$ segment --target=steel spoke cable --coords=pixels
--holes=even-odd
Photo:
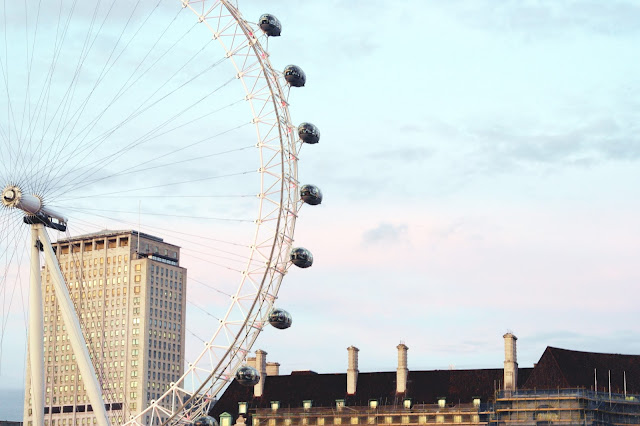
[[[169,235],[171,235],[173,239],[176,236],[185,236],[223,244],[235,247],[238,247],[246,249],[251,247],[247,245],[235,242],[217,239],[203,236],[200,234],[193,234],[176,231],[172,229],[164,228],[151,225],[145,224],[145,228],[153,229],[153,232]],[[90,227],[90,229],[99,229],[101,225],[83,219],[82,217],[70,215],[70,218],[74,224],[83,223]],[[125,225],[125,226],[133,228],[139,225],[137,222],[133,222],[121,220],[98,214],[92,213],[91,216],[95,216],[116,221]]]
[[[188,280],[199,284],[219,293],[230,298],[232,297],[232,295],[212,286],[192,277],[189,277]]]
[[[217,317],[213,315],[208,311],[198,305],[192,301],[191,302],[190,298],[186,298],[186,302],[204,313],[208,316],[215,319],[216,321],[220,321],[220,318]]]
[[[57,52],[54,46],[54,54],[52,58],[52,61],[49,67],[49,72],[46,79],[41,92],[38,103],[39,105],[43,94],[49,92],[51,85],[51,78],[55,69],[60,51],[58,48]],[[68,30],[70,21],[70,17],[75,9],[76,2],[74,2],[71,8],[71,11],[68,16],[65,25],[60,41],[60,46],[62,46]],[[56,38],[56,44],[58,41],[57,37],[60,32],[60,28],[62,13],[62,6],[60,6],[60,13],[58,16],[58,22]],[[22,177],[23,180],[32,179],[32,176],[27,176],[28,171],[25,167],[25,173]],[[35,122],[37,120],[29,120]]]
[[[131,173],[153,169],[155,167],[139,170],[135,170],[135,168],[177,153],[228,134],[246,126],[251,123],[244,123],[235,127],[203,139],[198,140],[192,143],[187,145],[162,154],[146,161],[138,163],[131,167],[120,172],[116,172],[109,175],[91,180],[86,175],[82,175],[62,185],[52,188],[52,195],[55,196],[62,190],[66,193],[78,190],[86,186],[109,178],[121,176],[121,173],[133,170]],[[225,151],[219,154],[213,154],[206,156],[195,157],[191,160],[195,161],[212,156],[229,153],[254,147],[252,146]],[[115,158],[107,157],[112,161],[116,160],[126,153],[126,151],[116,153],[118,154]],[[169,165],[178,164],[188,160],[182,160],[180,161],[175,161],[171,163],[166,163]],[[81,178],[83,178],[82,184],[77,185],[74,183]],[[106,161],[105,159],[101,159],[100,162]],[[142,141],[145,143],[149,141]]]
[[[232,268],[227,265],[225,265],[193,255],[191,258],[203,261],[232,271],[237,272],[241,272],[240,270]],[[92,212],[91,215],[108,219],[116,220],[121,223],[128,223],[123,221],[107,216]],[[74,223],[77,221],[89,223],[81,219],[74,218]],[[245,256],[245,262],[250,259]],[[75,212],[82,212],[82,210],[79,210]],[[186,252],[190,252],[187,248]],[[201,253],[199,252],[194,252],[195,253]],[[216,256],[211,256],[214,257]]]
[[[27,1],[24,2],[25,16],[25,24],[24,28],[25,32],[26,58],[25,57],[26,65],[26,69],[27,81],[25,91],[25,99],[23,106],[21,117],[20,130],[18,134],[18,140],[26,139],[28,146],[27,152],[32,152],[32,141],[28,134],[30,132],[26,131],[27,135],[23,135],[23,133],[25,122],[25,118],[30,115],[31,104],[30,102],[31,96],[30,91],[31,69],[33,61],[35,41],[37,34],[37,27],[40,11],[41,0],[38,4],[38,10],[36,16],[36,25],[33,42],[33,45],[31,49],[31,57],[30,59],[29,38],[29,29],[28,18],[29,14],[27,10]],[[29,111],[27,114],[27,107]]]
[[[0,61],[0,72],[1,70],[4,83],[4,88],[7,95],[7,122],[8,146],[12,146],[12,122],[13,124],[14,132],[17,127],[11,99],[11,95],[9,89],[10,84],[8,47],[7,38],[6,2],[6,0],[3,1],[4,10],[4,29],[5,53],[4,62]],[[14,155],[10,155],[10,161],[17,161],[21,160],[20,140],[16,145],[17,151]]]
[[[112,174],[112,175],[91,180],[82,179],[87,183],[92,183],[115,176],[119,176],[130,173],[136,173],[140,171],[145,171],[162,166],[156,166],[138,170],[133,170],[139,167],[157,160],[174,154],[194,146],[205,141],[206,140],[202,140],[183,147],[175,149],[171,151],[147,160],[136,163],[134,166]],[[187,125],[220,111],[225,108],[230,107],[242,101],[242,99],[217,110],[194,119],[188,122],[159,134],[150,139],[144,141],[145,143],[157,137],[163,136],[179,128]],[[173,161],[170,165],[179,164],[188,161],[196,160],[233,152],[255,147],[255,145],[247,146],[247,147],[224,151],[220,153],[211,154],[206,156],[201,156],[195,157],[190,160]],[[218,137],[243,127],[249,123],[246,123],[213,136]],[[71,184],[66,184],[59,187],[62,188],[73,185]],[[73,190],[77,189],[79,187],[75,187]]]
[[[16,271],[22,270],[22,261],[26,250],[19,248],[24,248],[26,236],[25,227],[18,224],[9,228],[9,232],[11,233],[7,241],[10,239],[14,242],[13,250],[10,256],[5,256],[4,275],[4,285],[2,286],[4,290],[3,307],[3,327],[0,333],[0,363],[1,365],[2,354],[4,343],[4,337],[6,334],[6,328],[8,324],[8,318],[16,293],[16,289],[22,285],[21,278],[22,275],[18,272],[12,289],[7,301],[7,288],[6,277],[11,265],[16,266]]]
[[[81,179],[85,181],[84,185],[87,185],[86,179],[91,175],[97,172],[91,165],[104,163],[107,159],[111,162],[121,157],[133,149],[148,143],[156,137],[162,136],[162,134],[153,137],[147,136],[151,133],[156,131],[160,128],[166,126],[167,124],[197,105],[203,98],[185,109],[163,123],[142,137],[135,140],[131,143],[105,158],[96,160],[92,163],[85,165],[87,171],[78,175],[67,184],[72,185],[77,181]],[[219,133],[210,137],[200,140],[157,157],[154,159],[160,159],[207,141],[224,135],[239,129],[250,123],[244,123],[237,126]],[[214,90],[209,96],[228,84],[231,80]],[[152,159],[141,163],[143,165],[154,160]],[[60,180],[51,183],[54,187]],[[90,153],[90,152],[85,155],[85,159]],[[77,164],[83,163],[80,160]],[[177,126],[174,130],[182,126]],[[134,168],[140,165],[138,163]]]
[[[165,213],[160,213],[144,212],[144,215],[149,216],[161,216],[166,217],[185,218],[203,220],[225,221],[232,222],[243,222],[250,223],[254,222],[253,220],[232,218],[200,216],[186,215],[169,214]],[[110,209],[88,208],[79,207],[71,206],[67,206],[68,209],[77,212],[96,212],[118,213],[136,214],[139,212],[132,211],[114,210]]]
[[[72,5],[71,10],[67,18],[60,45],[61,46],[64,44],[64,40],[68,31],[72,13],[77,3],[77,0],[74,0]],[[52,67],[50,69],[50,76],[52,76],[55,68],[53,65],[57,63],[57,59],[60,53],[61,48],[53,55],[55,59],[52,63]],[[23,170],[23,174],[21,177],[22,180],[26,180],[30,177],[26,175],[27,171],[25,167]],[[49,84],[45,84],[44,88],[48,90],[51,86],[51,82],[49,80]],[[62,5],[61,10],[62,12]]]
[[[65,116],[68,117],[75,94],[78,83],[80,80],[80,76],[84,66],[84,63],[90,52],[115,3],[114,0],[98,31],[92,41],[90,42],[96,20],[99,6],[101,2],[97,1],[95,5],[94,11],[88,31],[86,33],[84,43],[80,52],[74,74],[60,103],[59,101],[58,108],[52,118],[52,123],[55,118],[59,110],[60,112],[57,127],[54,133],[53,142],[62,137],[62,131],[66,131],[67,126]],[[48,154],[56,151],[53,149],[47,151]]]
[[[95,127],[101,118],[115,103],[121,97],[140,81],[141,78],[147,73],[184,38],[188,35],[195,26],[195,24],[189,29],[175,42],[162,55],[131,83],[130,82],[136,74],[137,71],[144,62],[160,39],[156,40],[156,42],[139,63],[137,67],[132,71],[128,78],[118,90],[105,108],[84,127],[76,134],[80,135],[85,134],[85,137],[76,143],[76,146],[80,146],[80,144],[85,144],[85,140],[90,131]],[[121,127],[121,123],[110,130],[90,141],[89,146],[100,143],[114,131]],[[57,151],[62,152],[71,142],[75,142],[75,138],[63,144],[63,148]],[[166,27],[161,37],[166,33],[177,17],[177,14],[172,21]],[[173,77],[173,75],[160,86],[159,90],[167,84]]]
[[[134,9],[129,16],[127,22],[120,33],[117,41],[114,45],[112,50],[104,65],[102,70],[95,83],[94,86],[85,100],[83,105],[81,105],[81,112],[83,111],[95,90],[128,48],[134,38],[142,29],[145,26],[152,15],[156,10],[160,3],[159,1],[156,5],[146,17],[120,52],[114,61],[109,66],[109,61],[113,55],[123,35],[127,28],[140,1],[138,0]],[[58,156],[65,150],[63,149],[58,149]],[[172,24],[173,20],[167,27],[167,28]],[[80,119],[79,115],[76,122]],[[44,163],[49,164],[48,160]],[[46,166],[43,170],[47,170]]]
[[[76,276],[76,283],[81,283],[80,290],[81,297],[80,301],[74,303],[76,310],[76,314],[79,320],[82,320],[84,330],[89,330],[89,322],[91,317],[87,316],[86,322],[79,313],[90,309],[90,304],[95,303],[93,296],[89,297],[91,285],[91,278],[88,273],[85,273],[85,268],[84,261],[81,265],[76,252],[72,252],[72,259],[76,259],[72,263],[73,271]],[[116,366],[103,365],[105,359],[103,341],[104,343],[104,328],[100,328],[100,331],[96,332],[98,339],[97,343],[87,334],[83,333],[91,351],[95,361],[93,361],[95,370],[102,373],[101,383],[111,383],[110,376],[117,371]],[[106,326],[106,317],[98,316],[98,320]],[[68,230],[66,231],[66,240],[70,242],[72,239]],[[105,283],[104,287],[106,293],[108,284],[105,276]],[[82,308],[83,303],[86,303],[87,309]],[[105,305],[103,310],[107,311],[107,306]],[[118,398],[113,397],[112,402]],[[97,281],[95,276],[92,281]],[[97,360],[103,361],[98,364]],[[89,270],[92,268],[87,264]],[[108,387],[102,389],[111,389]],[[99,348],[96,343],[100,344]]]
[[[148,195],[106,195],[93,194],[89,195],[79,196],[67,199],[61,198],[57,198],[56,201],[63,202],[72,200],[97,198],[104,199],[139,199],[141,198],[166,199],[167,195],[166,194]],[[232,195],[176,195],[172,194],[170,198],[175,199],[185,198],[187,199],[194,198],[198,199],[217,198],[255,198],[256,194]]]
[[[139,191],[143,191],[151,189],[160,188],[164,188],[172,186],[176,186],[190,183],[208,181],[216,179],[220,179],[233,177],[245,175],[258,172],[251,170],[248,171],[238,172],[226,174],[193,179],[185,180],[181,181],[149,186],[134,188],[124,189],[116,191],[103,193],[97,195],[101,196],[106,195],[116,195],[122,193],[126,193]],[[58,205],[52,202],[47,204],[53,205]]]
[[[76,164],[71,168],[71,172],[81,164],[86,165],[82,162],[98,147],[98,142],[103,142],[110,136],[127,123],[148,110],[192,81],[188,80],[181,85],[145,107],[141,111],[140,107],[124,120],[112,128],[98,139],[94,139],[95,143],[89,144],[88,150],[83,158],[76,162]],[[128,145],[116,152],[116,158],[120,158],[119,157],[133,148],[148,142],[150,140],[145,140],[139,141],[137,140]],[[218,90],[230,83],[234,79],[230,79],[211,93],[209,95],[214,93]],[[162,128],[175,118],[170,118],[155,129]],[[75,158],[85,151],[86,149],[73,153],[70,158]],[[184,110],[183,113],[197,104],[201,99]],[[55,179],[56,175],[53,180],[55,185],[60,179]],[[110,156],[106,158],[112,159],[114,157]],[[215,63],[210,68],[216,65]]]
[[[194,255],[191,258],[203,261],[235,272],[241,272],[240,270],[232,268],[228,266],[199,257]],[[102,214],[92,212],[90,215],[100,217],[107,219],[117,220],[109,216],[101,215]],[[89,223],[80,219],[75,219],[74,217],[74,222],[78,221],[87,223]],[[126,222],[119,220],[116,221],[123,223],[127,223]],[[247,257],[245,257],[245,262],[250,259]],[[78,210],[77,212],[82,212],[82,210]],[[193,252],[196,253],[201,253],[199,252]],[[190,251],[186,250],[188,252]],[[211,256],[214,257],[216,256]]]
[[[91,280],[85,270],[84,260],[81,264],[77,252],[73,250],[73,246],[71,242],[72,238],[67,228],[65,239],[70,242],[71,266],[72,270],[71,272],[70,281],[75,281],[80,296],[79,300],[72,297],[72,293],[69,293],[75,310],[77,320],[80,322],[83,336],[91,356],[94,368],[102,384],[111,382],[106,378],[116,371],[115,367],[105,366],[104,358],[103,354],[104,350],[102,345],[104,328],[101,327],[99,332],[95,332],[101,345],[99,349],[95,341],[91,338],[89,329],[96,328],[90,325],[93,311],[89,309],[95,301],[91,293]],[[101,390],[113,401],[116,399],[109,390],[111,388],[101,386]],[[74,284],[65,278],[65,290],[71,290]],[[104,317],[98,316],[98,321],[104,324],[106,320]],[[82,313],[88,310],[90,315],[83,317]],[[59,266],[62,271],[62,267],[58,259]],[[86,303],[87,309],[83,309]],[[105,292],[106,290],[106,280],[105,282]],[[104,310],[108,308],[105,305]]]
[[[124,53],[128,48],[131,43],[135,37],[142,29],[146,25],[148,21],[151,16],[155,11],[160,2],[158,2],[155,7],[147,16],[143,21],[115,60],[108,69],[106,73],[102,74],[102,78],[97,82],[90,94],[91,95],[96,88],[98,84],[102,81],[111,69]],[[139,67],[144,61],[150,52],[148,52],[138,65],[132,72],[129,78],[123,85],[119,90],[118,93],[123,93],[127,83],[133,76]],[[48,152],[56,152],[58,156],[64,151],[68,144],[65,143],[62,148],[54,149]],[[173,23],[175,20],[175,16],[174,19],[168,24],[163,33],[164,34]],[[55,162],[55,160],[50,160],[50,156],[45,162],[45,166],[51,162]],[[103,115],[106,111],[106,110],[102,112]],[[44,167],[45,171],[48,167]],[[138,0],[138,4],[141,0]],[[114,50],[117,45],[114,46]],[[159,41],[158,39],[156,43]]]
[[[63,20],[63,11],[62,4],[60,4],[56,27],[56,33],[54,39],[53,53],[50,64],[37,101],[34,115],[29,117],[29,121],[34,123],[34,132],[40,116],[44,110],[44,116],[42,120],[42,135],[40,139],[39,147],[37,156],[40,160],[42,156],[42,147],[45,134],[46,116],[50,99],[52,77],[53,77],[61,50],[69,25],[70,19],[67,19],[63,29],[61,29]],[[75,1],[72,7],[72,12],[75,8]]]
[[[31,148],[33,139],[33,132],[32,123],[30,119],[32,114],[31,109],[31,75],[33,68],[33,63],[35,55],[36,45],[36,41],[38,37],[38,30],[42,0],[39,0],[33,37],[33,42],[31,48],[31,59],[27,58],[28,62],[27,73],[27,95],[26,97],[28,105],[28,113],[23,109],[23,123],[26,117],[27,119],[28,125],[25,137],[28,138],[30,145],[30,151],[33,152]],[[25,9],[26,7],[26,1],[25,3]]]

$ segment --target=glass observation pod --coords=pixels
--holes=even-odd
[[[263,14],[259,19],[259,24],[260,28],[267,36],[276,37],[281,35],[282,26],[279,20],[274,16],[270,14]]]
[[[196,419],[192,424],[192,426],[218,426],[218,422],[212,417],[208,416],[204,416]]]
[[[274,308],[270,313],[268,319],[269,323],[274,327],[278,329],[285,329],[289,328],[292,324],[292,317],[286,310],[278,308]]]
[[[249,366],[243,366],[238,369],[235,375],[235,379],[243,386],[253,386],[257,384],[260,380],[260,375],[258,371],[254,368]]]
[[[298,130],[298,134],[301,140],[306,143],[311,144],[315,144],[319,142],[320,137],[320,133],[318,127],[311,123],[304,122],[299,125],[297,129]]]
[[[313,256],[310,251],[306,249],[301,247],[296,247],[298,248],[293,248],[290,254],[290,259],[293,264],[301,268],[307,268],[313,265]]]
[[[318,205],[322,203],[323,197],[321,190],[317,186],[309,184],[306,184],[301,187],[300,192],[301,199],[306,203],[310,205]]]
[[[306,76],[303,70],[299,67],[295,65],[288,65],[284,70],[283,74],[285,79],[291,86],[296,87],[303,87],[306,82]]]

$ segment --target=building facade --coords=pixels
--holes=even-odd
[[[102,391],[107,412],[114,423],[118,423],[141,410],[167,390],[170,383],[175,381],[183,374],[185,329],[185,315],[187,270],[180,266],[180,248],[157,237],[135,231],[125,230],[94,233],[57,241],[54,248],[81,326]],[[92,409],[70,345],[67,327],[60,315],[48,268],[43,266],[42,275],[44,310],[45,425],[78,425],[93,424]],[[32,411],[30,393],[29,368],[27,378],[25,397],[25,424],[29,424]]]
[[[219,420],[221,426],[243,425],[266,426],[388,425],[392,426],[441,425],[520,425],[535,426],[558,425],[640,425],[640,356],[584,352],[548,347],[534,367],[519,367],[517,362],[516,337],[510,332],[503,336],[505,349],[504,368],[465,370],[443,370],[409,371],[407,359],[408,347],[403,344],[398,345],[398,364],[395,372],[358,372],[358,349],[352,346],[347,349],[347,373],[319,374],[309,371],[295,371],[288,375],[279,375],[277,370],[266,369],[266,352],[258,351],[250,363],[266,375],[253,389],[232,382],[210,413]]]

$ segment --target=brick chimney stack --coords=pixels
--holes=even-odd
[[[517,375],[518,371],[517,354],[516,344],[517,338],[514,334],[508,332],[503,336],[504,340],[505,349],[504,372],[504,390],[509,390],[513,391],[517,389]]]
[[[347,381],[347,395],[353,395],[356,393],[356,389],[358,373],[358,355],[359,349],[351,345],[348,349],[348,358]]]
[[[256,354],[255,361],[255,367],[258,371],[260,375],[260,380],[254,387],[254,397],[262,397],[264,389],[264,385],[267,374],[267,366],[266,358],[267,352],[259,349],[254,353]]]
[[[279,370],[280,364],[276,362],[267,362],[266,365],[266,370],[267,376],[278,376],[279,374]]]
[[[397,386],[396,393],[402,393],[406,392],[407,381],[408,373],[407,354],[408,348],[404,343],[400,343],[397,347],[398,351],[398,361],[397,374],[396,378]]]

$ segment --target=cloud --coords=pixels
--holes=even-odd
[[[370,154],[369,157],[376,160],[386,160],[384,161],[393,160],[391,161],[399,160],[403,162],[419,162],[433,155],[433,150],[423,147],[399,147],[398,149],[379,151]]]
[[[371,245],[381,243],[389,244],[390,243],[397,243],[407,238],[408,230],[408,226],[405,224],[395,225],[388,223],[382,223],[377,227],[363,233],[363,243],[366,245]]]
[[[501,32],[506,30],[515,33],[542,35],[560,36],[572,30],[579,30],[605,34],[607,35],[638,31],[637,23],[640,18],[640,8],[637,2],[627,1],[611,1],[605,2],[592,0],[576,2],[562,2],[527,3],[516,1],[484,4],[477,2],[465,4],[461,9],[458,4],[454,4],[461,18],[469,25]],[[489,8],[492,13],[481,13]]]
[[[479,142],[478,147],[471,155],[476,161],[471,163],[478,169],[486,171],[510,171],[527,167],[543,165],[560,166],[587,166],[607,161],[637,161],[640,157],[640,138],[637,125],[629,123],[621,123],[609,118],[600,118],[578,125],[559,128],[540,123],[535,126],[525,127],[514,125],[495,125],[488,127],[479,127],[469,130],[470,137]]]

